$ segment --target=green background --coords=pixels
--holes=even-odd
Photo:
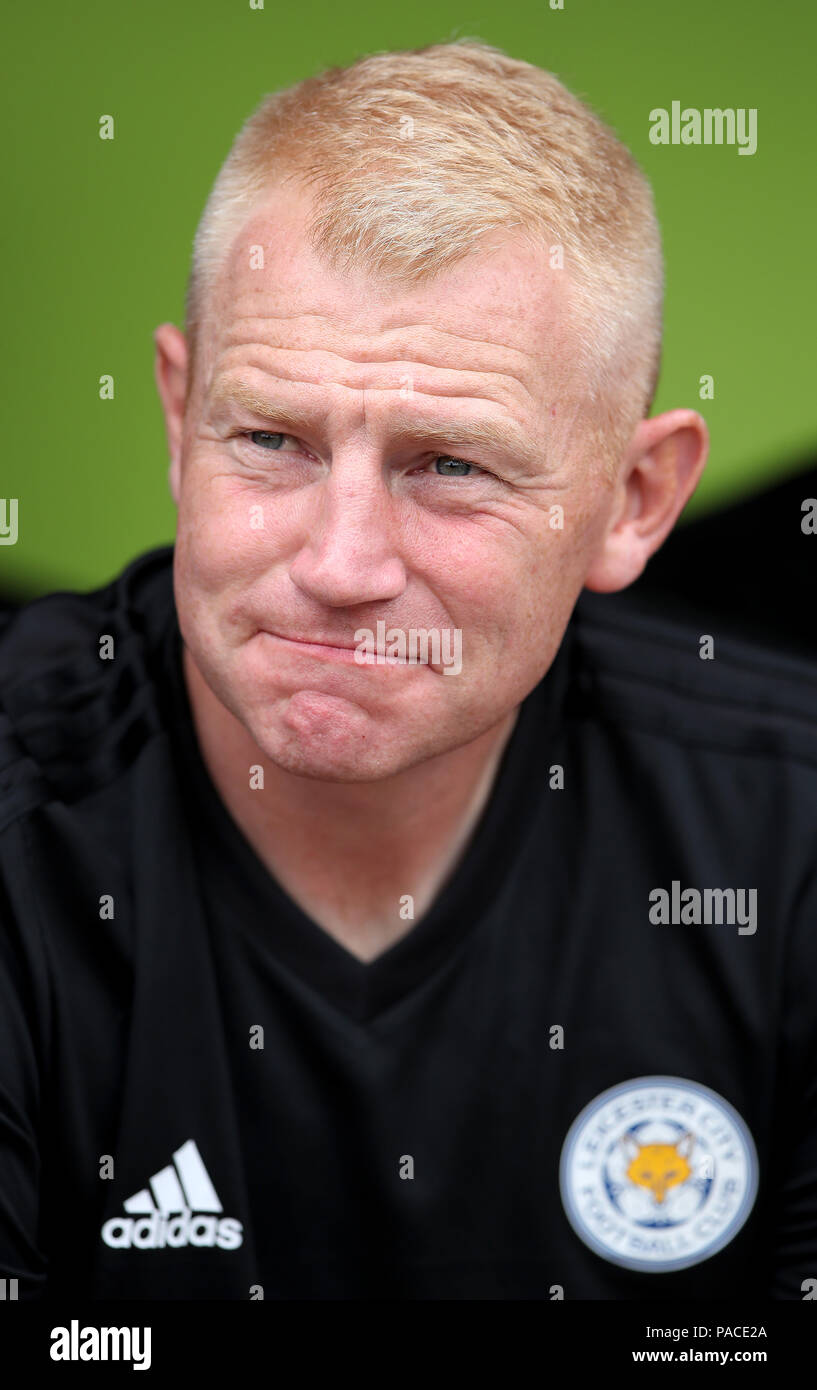
[[[72,6],[48,0],[14,9],[5,22],[6,186],[5,436],[0,475],[0,497],[19,498],[19,542],[0,548],[0,592],[25,594],[104,583],[138,552],[173,539],[175,516],[167,485],[167,447],[154,381],[152,331],[164,319],[181,324],[192,237],[211,184],[241,123],[265,93],[374,50],[415,47],[457,37],[478,37],[554,72],[616,129],[652,180],[663,233],[667,270],[664,364],[655,412],[678,406],[697,407],[711,426],[712,452],[703,482],[684,516],[692,517],[795,471],[817,440],[817,392],[814,387],[815,224],[813,78],[817,15],[797,0],[565,0],[561,11],[540,0],[498,6],[421,0],[405,6],[357,1],[328,8],[317,0],[252,10],[247,0],[147,0],[128,6],[85,0]],[[651,146],[648,113],[677,99],[686,107],[757,107],[757,153],[743,157],[735,146]],[[115,140],[99,140],[98,121],[104,113],[115,117]],[[99,401],[99,376],[115,377],[115,400]],[[715,400],[699,401],[699,376],[715,377]]]

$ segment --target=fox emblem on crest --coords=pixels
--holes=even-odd
[[[686,1181],[693,1173],[689,1160],[696,1141],[691,1131],[687,1131],[675,1144],[641,1144],[630,1134],[623,1136],[621,1142],[628,1160],[626,1176],[633,1184],[649,1189],[656,1204],[663,1203],[669,1189]]]

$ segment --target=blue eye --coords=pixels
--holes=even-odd
[[[270,447],[265,443],[259,441],[270,441],[268,440],[282,441],[288,437],[284,434],[280,433],[273,433],[257,430],[249,432],[249,437],[253,443],[262,448]],[[281,444],[273,444],[272,449],[278,449]]]
[[[475,467],[471,463],[448,456],[438,456],[435,460],[435,469],[440,476],[452,477],[459,476],[468,476],[468,471]],[[443,464],[443,468],[439,468],[441,460]]]

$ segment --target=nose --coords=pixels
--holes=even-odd
[[[309,533],[290,566],[290,579],[309,597],[330,606],[343,607],[386,602],[399,596],[406,588],[406,570],[398,548],[398,521],[395,511],[395,503],[384,480],[379,462],[358,453],[340,458],[336,456],[326,477],[315,485],[315,508],[308,517]]]

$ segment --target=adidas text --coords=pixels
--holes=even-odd
[[[211,1215],[193,1214],[186,1208],[181,1214],[170,1216],[157,1212],[136,1219],[129,1217],[113,1217],[104,1223],[101,1234],[105,1244],[112,1248],[156,1249],[168,1247],[178,1248],[190,1245],[200,1247],[216,1247],[230,1251],[241,1246],[243,1239],[243,1225],[235,1218],[217,1218]]]

